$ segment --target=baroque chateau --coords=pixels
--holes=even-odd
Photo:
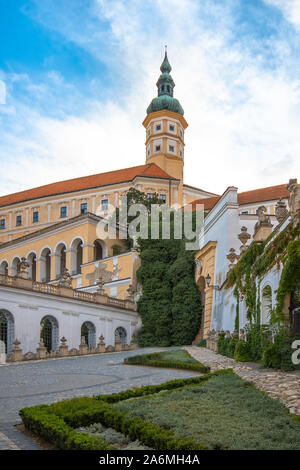
[[[136,306],[136,301],[141,292],[135,275],[140,263],[137,247],[128,250],[122,239],[98,239],[96,226],[107,217],[109,206],[118,207],[119,197],[126,194],[131,187],[146,194],[149,199],[155,194],[166,204],[171,206],[195,208],[197,204],[203,204],[206,215],[204,240],[195,258],[195,277],[203,299],[202,319],[198,339],[207,338],[214,331],[222,329],[232,332],[235,328],[237,301],[230,289],[224,289],[228,273],[253,239],[262,242],[276,229],[279,234],[290,222],[298,210],[294,203],[294,213],[288,210],[292,196],[297,202],[299,186],[296,180],[291,180],[290,185],[280,185],[243,192],[230,185],[222,195],[186,184],[184,180],[185,134],[188,126],[181,103],[174,97],[175,84],[171,75],[171,68],[166,52],[157,83],[158,95],[150,102],[143,124],[145,131],[145,162],[139,166],[58,182],[0,197],[0,338],[9,358],[43,358],[49,355],[74,354],[127,348],[131,347],[133,334],[140,328],[141,322]],[[259,288],[262,292],[269,285],[271,296],[261,313],[263,322],[268,322],[267,311],[274,300],[281,272],[269,271]],[[239,325],[242,329],[247,321],[246,307],[241,300]]]

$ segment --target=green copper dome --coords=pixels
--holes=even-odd
[[[159,78],[156,84],[158,91],[158,97],[154,98],[151,102],[147,109],[147,114],[157,111],[165,110],[169,110],[182,115],[184,114],[184,111],[178,100],[173,97],[173,91],[175,84],[172,77],[170,73],[172,69],[168,60],[167,53],[166,50],[164,59],[161,65],[160,69],[162,73]]]

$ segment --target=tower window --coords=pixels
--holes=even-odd
[[[22,224],[22,216],[20,215],[19,214],[16,218],[16,226],[21,226]]]
[[[156,131],[162,130],[161,129],[161,125],[159,124],[157,125],[156,126]]]
[[[174,125],[170,125],[169,128],[170,131],[173,132],[175,131],[175,126]]]
[[[39,222],[39,213],[40,212],[36,211],[34,212],[33,213],[33,223],[35,223]]]
[[[175,152],[175,147],[173,145],[169,145],[169,151],[171,152]]]
[[[64,206],[60,208],[60,217],[62,218],[67,217],[67,208],[68,207]]]
[[[160,145],[156,145],[155,148],[156,152],[159,152],[161,150],[161,146]]]
[[[5,221],[6,223],[5,219],[1,219],[0,224],[0,229],[2,230],[6,228],[6,224]]]
[[[164,91],[164,85],[161,86],[161,91]]]
[[[167,92],[170,92],[170,87],[171,86],[167,85]]]
[[[149,126],[147,133],[148,131],[148,136],[150,136],[150,128]]]
[[[107,211],[108,209],[108,199],[104,199],[106,200],[102,200],[101,203],[101,207],[103,211]]]
[[[182,150],[180,150],[180,155],[182,158]]]
[[[180,135],[182,138],[183,135],[182,130],[180,130]]]
[[[87,213],[87,203],[82,203],[81,206],[81,214],[83,214]]]

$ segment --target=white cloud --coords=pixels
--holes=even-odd
[[[164,44],[168,44],[169,58],[173,69],[172,74],[176,84],[175,95],[182,103],[189,126],[186,133],[185,168],[185,183],[221,194],[227,186],[234,185],[243,190],[287,182],[290,177],[299,177],[299,163],[300,82],[285,74],[284,62],[289,59],[289,44],[274,43],[279,65],[273,70],[265,68],[260,55],[253,56],[250,42],[233,40],[234,24],[230,1],[216,9],[210,1],[178,0],[158,0],[150,2],[130,2],[97,0],[94,11],[102,21],[110,22],[110,30],[106,44],[99,43],[95,31],[86,42],[90,52],[106,45],[114,60],[114,66],[117,70],[114,97],[106,102],[89,102],[78,116],[62,113],[59,119],[47,116],[46,112],[37,111],[27,104],[16,102],[10,111],[16,114],[13,131],[2,135],[1,155],[8,155],[1,168],[1,192],[5,193],[58,180],[142,164],[145,159],[143,120],[146,108],[156,93],[155,83],[158,77]],[[49,93],[50,84],[37,84],[28,80],[27,89],[40,100]],[[52,86],[60,86],[64,79],[54,71],[50,76]],[[72,30],[72,41],[85,44],[84,37],[78,32],[78,40]],[[126,96],[121,86],[126,76]],[[68,27],[60,31],[68,37]],[[155,16],[150,15],[149,8],[155,9]],[[106,61],[111,65],[111,58]]]
[[[282,11],[286,18],[289,22],[293,23],[296,28],[300,29],[300,1],[298,0],[263,0],[268,4],[274,6],[282,10]]]

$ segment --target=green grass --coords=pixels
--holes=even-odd
[[[173,391],[164,391],[154,395],[126,400],[112,405],[117,410],[125,413],[129,416],[139,417],[149,422],[173,431],[178,438],[192,438],[205,444],[210,448],[233,449],[289,449],[300,450],[300,424],[290,416],[286,408],[279,401],[272,399],[249,383],[232,374],[226,374],[219,376],[214,376],[202,385],[188,386],[182,389]]]
[[[207,366],[205,366],[192,357],[186,350],[180,349],[178,350],[170,350],[161,352],[157,352],[149,354],[145,354],[134,356],[129,357],[123,360],[125,364],[138,365],[146,365],[156,367],[162,367],[177,368],[196,371],[204,373],[208,373],[211,369]]]

